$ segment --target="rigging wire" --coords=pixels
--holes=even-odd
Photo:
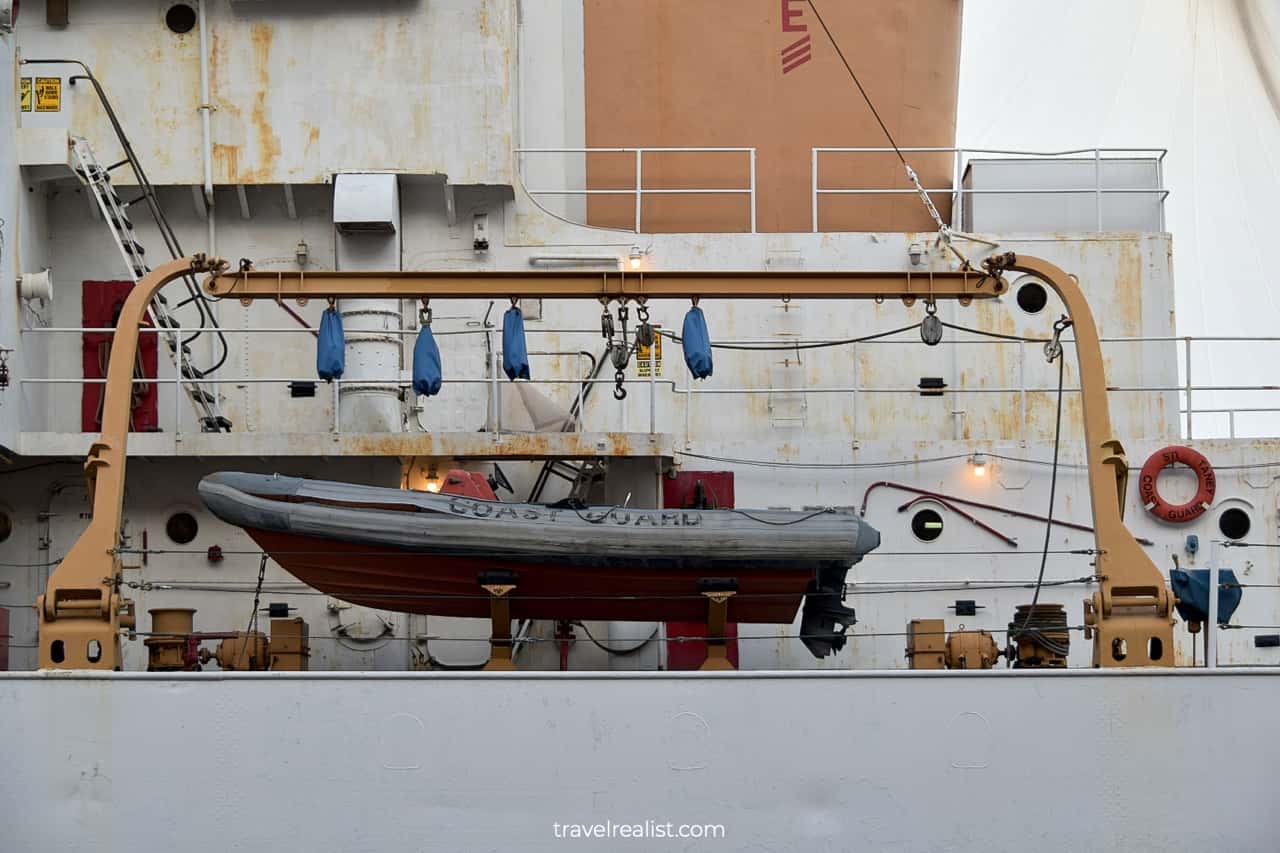
[[[661,637],[656,630],[654,636],[643,642],[670,643],[700,643],[709,641],[758,641],[786,639],[820,639],[827,635],[779,633],[775,634],[723,636],[683,635]],[[473,636],[445,636],[432,634],[409,637],[394,636],[386,638],[388,642],[452,642],[475,643],[479,641]],[[904,631],[851,633],[845,635],[853,639],[862,638],[899,637],[933,635],[941,636],[953,632],[941,631],[918,631],[909,633]],[[1003,627],[965,627],[966,631],[984,631],[991,634],[1008,633],[1010,629]],[[555,637],[528,637],[521,642],[534,644],[563,642]],[[153,636],[174,637],[173,633],[157,633],[138,631],[132,633],[142,637]],[[339,641],[339,636],[312,635],[309,640],[320,640]],[[1067,625],[1058,630],[1084,631],[1085,625]],[[1238,626],[1248,628],[1280,626]],[[470,669],[470,665],[450,665]],[[13,644],[19,647],[36,647]]]
[[[865,89],[847,59],[831,31],[812,0],[807,0],[810,7],[832,46],[883,132],[903,166],[911,169],[900,149]]]
[[[996,555],[1025,556],[1030,555],[1039,556],[1039,552],[1019,552],[991,549],[893,551],[877,550],[865,553],[862,557],[893,556],[987,556]],[[207,555],[206,549],[161,549],[117,548],[112,553],[127,554],[168,555],[172,554],[193,555]],[[273,550],[269,555],[333,555],[333,550],[296,549]],[[259,556],[264,553],[261,549],[222,549],[222,555]],[[1052,554],[1094,555],[1101,552],[1088,548],[1051,550]],[[342,556],[355,557],[386,556],[389,552],[385,551],[344,551]],[[220,583],[210,580],[206,583]]]
[[[1038,642],[1061,654],[1065,654],[1065,650],[1060,650],[1038,630],[1029,630],[1042,588],[1053,524],[1053,512],[1055,503],[1062,418],[1063,384],[1065,369],[1065,358],[1059,347],[1057,358],[1059,364],[1054,446],[1054,455],[1050,478],[1049,506],[1046,515],[1046,523],[1043,550],[1038,577],[1030,606],[1026,610],[1022,625],[1015,633],[1011,633],[1011,639],[1027,633],[1033,634]]]
[[[1054,338],[1038,338],[1007,334],[972,328],[943,321],[939,321],[943,327],[957,331],[962,331],[976,335],[1017,342],[1036,343],[1047,343]]]
[[[828,341],[805,343],[779,344],[740,344],[710,343],[711,347],[717,349],[748,351],[788,351],[805,350],[835,347],[871,341],[918,329],[922,325],[918,322],[913,324],[890,330],[859,337]],[[684,340],[673,332],[658,329],[658,334],[678,344]]]
[[[596,639],[584,622],[575,621],[571,624],[582,629],[589,641],[598,648],[613,656],[624,657],[632,655],[642,650],[652,642],[658,639],[659,627],[655,627],[648,638],[629,648],[623,649],[614,648],[604,644]],[[535,638],[539,641],[544,641],[544,638]]]
[[[952,582],[942,579],[935,585],[858,589],[859,582],[846,583],[841,590],[802,593],[781,592],[763,593],[737,592],[734,600],[780,599],[804,597],[809,598],[836,598],[848,595],[862,596],[898,594],[904,595],[967,591],[1032,589],[1036,582]],[[284,595],[332,597],[342,599],[342,595],[310,588],[293,590],[216,586],[206,583],[123,581],[122,586],[142,591],[171,591],[212,592],[228,594],[255,594],[255,605],[262,591]],[[706,597],[701,593],[673,594],[556,594],[522,595],[514,591],[507,596],[514,601],[703,601]],[[388,601],[488,601],[492,597],[485,593],[373,593],[366,591],[364,597]],[[1096,583],[1100,579],[1095,575],[1083,575],[1078,577],[1046,581],[1041,578],[1037,581],[1042,588]],[[863,580],[862,584],[879,583]]]
[[[939,237],[961,260],[967,269],[970,265],[966,258],[950,246],[948,238],[951,233],[950,227],[945,223],[929,195],[920,182],[917,174],[907,161],[872,101],[817,8],[813,0],[808,0],[808,4],[831,44],[903,166],[907,177],[914,187],[928,213],[939,229]]]
[[[268,557],[264,551],[261,558],[251,613],[245,633],[249,635],[255,630],[258,623],[258,611]],[[240,648],[236,663],[237,669],[240,666],[244,655],[248,650],[251,644],[250,642],[243,642]]]
[[[796,462],[728,457],[694,453],[688,451],[674,450],[674,455],[733,464],[771,468],[786,468],[831,470],[848,469],[881,469],[969,459],[973,456],[973,452],[915,459],[892,460],[861,463],[857,462],[843,463]],[[1048,466],[1053,465],[1052,461],[1024,458],[983,451],[984,456],[1011,462]],[[1085,470],[1087,465],[1059,463],[1058,467]]]

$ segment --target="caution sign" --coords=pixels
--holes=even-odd
[[[637,344],[636,359],[638,377],[650,377],[650,366],[652,362],[654,370],[653,375],[657,377],[662,375],[662,345],[661,326],[653,325],[654,335],[654,342],[652,347]]]
[[[61,110],[62,80],[58,77],[36,77],[35,82],[35,112],[56,112]]]
[[[23,112],[32,112],[33,108],[33,79],[30,77],[20,77],[19,91],[20,109]]]

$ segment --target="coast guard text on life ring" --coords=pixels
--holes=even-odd
[[[1216,477],[1212,466],[1204,455],[1189,447],[1176,445],[1166,447],[1153,454],[1142,467],[1139,482],[1139,495],[1144,508],[1155,517],[1171,523],[1184,523],[1195,519],[1209,509],[1216,491]],[[1180,504],[1171,504],[1161,497],[1157,488],[1157,479],[1160,471],[1176,463],[1184,464],[1195,472],[1198,480],[1197,492],[1190,501]]]

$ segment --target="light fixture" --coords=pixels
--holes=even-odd
[[[426,485],[426,491],[433,493],[438,493],[440,489],[440,485],[438,481],[429,481]]]
[[[987,473],[987,457],[983,454],[975,454],[970,457],[969,462],[975,477],[985,477]]]
[[[643,253],[639,247],[640,246],[632,246],[629,257],[629,265],[632,270],[638,270],[641,266],[643,258]]]
[[[19,4],[18,0],[0,0],[0,32],[12,32],[16,24],[19,10],[18,8]]]
[[[433,465],[427,470],[425,487],[426,491],[433,493],[439,493],[441,486],[441,479],[437,468]]]

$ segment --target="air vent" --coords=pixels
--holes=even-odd
[[[333,222],[338,231],[343,234],[394,234],[400,217],[397,177],[393,174],[340,174],[335,176],[334,191]]]

